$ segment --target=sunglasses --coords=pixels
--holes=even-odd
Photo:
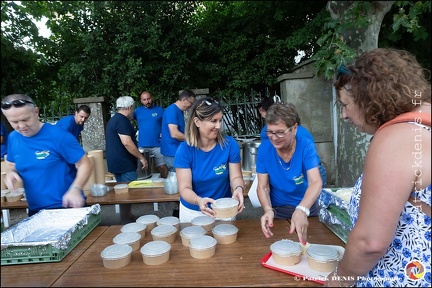
[[[31,104],[36,105],[32,102],[27,100],[21,99],[17,99],[19,100],[14,100],[10,102],[1,102],[1,109],[6,110],[10,109],[12,106],[17,108],[22,107],[28,104]]]
[[[205,105],[210,106],[214,103],[215,104],[219,104],[219,102],[213,99],[209,100],[205,100],[200,103],[197,107],[196,110],[200,108],[203,104],[207,104]]]
[[[348,68],[344,65],[342,63],[342,66],[341,64],[337,70],[336,75],[336,80],[338,80],[341,74],[344,74],[349,76],[353,74],[353,72]]]

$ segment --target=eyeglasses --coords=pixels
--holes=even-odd
[[[212,98],[209,102],[209,100],[205,100],[200,103],[197,107],[196,110],[200,108],[204,103],[208,106],[211,106],[213,103],[218,104],[219,104],[219,102],[213,99]]]
[[[341,74],[343,74],[348,75],[348,76],[353,74],[353,72],[348,68],[344,65],[342,63],[342,66],[341,64],[337,70],[336,75],[336,80],[338,80]]]
[[[294,125],[288,128],[283,132],[277,131],[279,132],[266,131],[265,132],[268,137],[269,137],[273,135],[274,135],[278,138],[283,138],[288,131],[292,131],[292,127],[293,128],[295,124]]]
[[[14,100],[11,102],[1,102],[1,109],[6,110],[10,109],[12,106],[17,108],[25,106],[27,104],[31,104],[36,105],[32,102],[27,100],[21,99],[17,99],[19,100]]]
[[[193,105],[194,103],[194,101],[190,101],[189,98],[185,98],[187,101]]]

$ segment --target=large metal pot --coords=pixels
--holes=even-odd
[[[242,144],[242,169],[245,171],[251,171],[251,167],[252,165],[256,165],[256,160],[258,149],[261,143],[260,141],[255,141],[253,142],[246,142]]]
[[[147,165],[145,169],[142,169],[142,164],[138,158],[137,163],[137,179],[140,180],[149,178],[153,175],[152,174],[151,170],[153,165],[153,159],[154,155],[151,155],[149,150],[144,148],[139,148],[139,152],[144,156],[147,161]]]

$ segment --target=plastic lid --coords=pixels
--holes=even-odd
[[[129,223],[122,226],[121,231],[122,232],[138,232],[142,231],[146,229],[146,224],[138,223]]]
[[[307,255],[313,259],[319,262],[324,262],[338,260],[339,258],[339,254],[337,249],[328,245],[322,245],[314,244],[309,247],[307,251]]]
[[[160,236],[158,237],[169,235],[174,233],[177,232],[177,228],[171,225],[160,225],[151,230],[151,234],[155,236]]]
[[[172,216],[168,216],[166,217],[161,218],[157,221],[157,225],[176,225],[180,223],[179,218],[177,217]]]
[[[159,219],[160,218],[156,215],[142,215],[144,216],[140,216],[136,221],[138,223],[147,224],[156,223]]]
[[[206,234],[207,231],[203,228],[200,226],[187,226],[189,227],[185,227],[182,231],[181,229],[181,236],[185,237],[190,239],[190,238]]]
[[[220,225],[216,225],[212,230],[212,233],[215,234],[222,236],[227,235],[232,235],[238,232],[238,228],[236,226],[229,224],[218,224]]]
[[[171,249],[171,245],[164,241],[155,240],[157,241],[152,241],[145,244],[140,250],[141,254],[143,254],[147,256],[157,256],[162,254],[165,253]]]
[[[239,202],[237,199],[231,198],[221,198],[212,203],[212,207],[218,208],[221,209],[225,209],[234,207],[238,206]]]
[[[114,186],[115,189],[119,189],[128,187],[128,184],[118,184]]]
[[[111,259],[113,260],[123,258],[129,254],[132,253],[133,249],[132,247],[126,244],[114,244],[105,248],[100,254],[102,258],[107,259]]]
[[[132,243],[141,239],[141,235],[139,233],[133,232],[122,232],[113,238],[113,242],[116,244],[127,244]]]
[[[189,247],[194,249],[201,250],[209,249],[217,244],[217,240],[214,238],[210,236],[206,235],[200,235],[202,236],[197,236],[190,239],[189,242]]]
[[[195,217],[191,222],[192,225],[198,225],[200,226],[212,224],[215,222],[215,219],[211,217],[207,216],[197,216],[199,217]]]
[[[270,247],[270,248],[272,252],[282,256],[286,256],[297,255],[302,253],[302,249],[299,243],[284,239],[273,243]]]

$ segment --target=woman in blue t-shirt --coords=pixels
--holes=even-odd
[[[229,197],[239,200],[238,213],[244,209],[244,183],[240,161],[240,150],[238,144],[233,137],[221,135],[223,107],[216,101],[209,97],[205,97],[196,101],[192,107],[186,126],[185,133],[186,141],[181,143],[176,152],[174,163],[176,170],[180,195],[180,208],[179,217],[181,222],[190,222],[194,217],[206,215],[213,217],[217,216],[210,206],[216,199]]]
[[[256,169],[258,177],[258,183],[257,192],[259,200],[264,210],[264,214],[261,218],[261,227],[265,236],[269,238],[273,235],[269,228],[273,226],[273,218],[291,219],[290,234],[296,231],[300,241],[305,245],[307,237],[308,216],[318,216],[318,207],[317,200],[322,188],[322,181],[318,167],[318,158],[315,143],[308,138],[296,136],[298,125],[296,118],[297,113],[294,105],[277,103],[270,106],[267,112],[266,119],[268,141],[263,141],[258,150]]]

